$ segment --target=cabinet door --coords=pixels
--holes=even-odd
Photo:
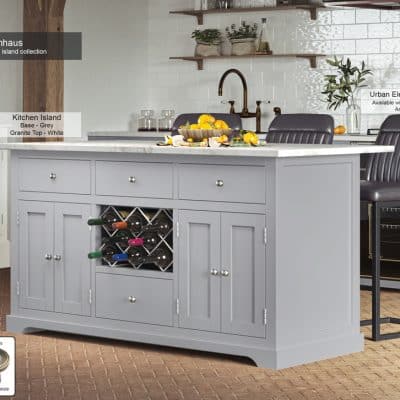
[[[21,289],[20,302],[21,307],[25,308],[49,311],[53,311],[54,307],[54,288],[53,284],[54,276],[54,262],[52,258],[53,252],[53,237],[54,227],[53,222],[54,210],[53,203],[20,201],[19,206],[19,217],[20,219],[19,232],[20,285]]]
[[[221,237],[222,245],[221,252],[222,318],[222,332],[227,333],[257,337],[265,337],[264,312],[266,299],[265,282],[266,273],[265,258],[266,250],[264,240],[265,217],[261,215],[249,214],[239,214],[223,213],[221,219]]]
[[[211,274],[212,270],[220,271],[220,213],[195,211],[179,211],[179,280],[180,314],[179,323],[181,327],[194,329],[220,332],[220,276]]]
[[[90,215],[90,205],[56,203],[55,206],[55,238],[54,255],[55,277],[55,311],[57,312],[81,315],[90,315],[89,293],[90,285],[90,264],[87,255],[90,251],[90,232],[87,225],[87,221]]]

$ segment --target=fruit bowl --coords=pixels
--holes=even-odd
[[[203,139],[207,139],[213,137],[219,137],[223,135],[229,136],[233,133],[233,129],[219,129],[221,130],[213,129],[196,129],[192,130],[192,129],[181,128],[178,130],[179,134],[183,136],[185,140],[189,139],[193,139],[193,141],[202,141]]]

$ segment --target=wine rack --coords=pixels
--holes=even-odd
[[[117,222],[126,222],[130,220],[134,217],[144,221],[143,228],[135,232],[130,231],[131,239],[137,239],[147,235],[147,229],[153,226],[154,221],[157,221],[160,217],[170,222],[170,229],[166,232],[162,232],[155,230],[152,234],[152,245],[150,246],[145,243],[140,247],[149,260],[158,251],[165,255],[167,260],[171,260],[167,265],[159,266],[157,263],[144,261],[139,263],[132,263],[129,259],[124,262],[112,261],[108,258],[102,257],[102,265],[113,268],[124,267],[129,267],[138,270],[148,270],[166,272],[173,272],[173,211],[169,209],[163,209],[134,207],[112,206],[102,206],[100,217],[101,218],[110,213],[114,214]],[[101,230],[101,243],[100,250],[103,250],[107,245],[107,240],[113,240],[120,231],[111,229],[106,225],[102,225]],[[132,246],[119,243],[112,244],[123,254],[128,254]]]

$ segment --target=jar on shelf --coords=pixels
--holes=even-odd
[[[161,117],[158,122],[158,128],[159,132],[168,132],[172,131],[173,124],[175,120],[175,111],[173,110],[162,110],[161,115]]]
[[[155,118],[154,117],[154,110],[142,110],[141,112],[141,116],[138,121],[138,130],[141,131],[157,131],[157,123]]]

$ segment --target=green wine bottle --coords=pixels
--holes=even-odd
[[[88,254],[88,258],[92,260],[97,259],[104,259],[110,263],[113,263],[113,255],[120,253],[120,250],[115,246],[111,245],[107,245],[101,250],[92,252]]]

